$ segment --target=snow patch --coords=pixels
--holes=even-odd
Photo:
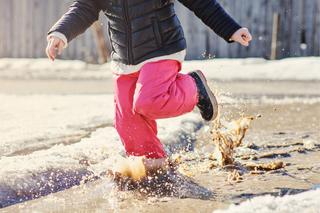
[[[183,64],[183,69],[194,70],[199,69],[203,71],[207,77],[207,78],[223,80],[296,80],[320,80],[320,57],[303,57],[301,58],[289,58],[280,60],[272,61],[267,60],[258,58],[236,59],[218,59],[199,61],[188,61]]]
[[[114,114],[113,95],[74,95],[64,96],[54,95],[50,96],[38,95],[19,96],[11,95],[0,95],[0,116],[2,120],[0,123],[1,138],[0,143],[0,156],[10,155],[25,149],[31,150],[49,147],[53,144],[66,142],[68,137],[75,136],[80,137],[88,132],[86,129],[91,128],[96,128],[102,125],[107,125],[112,126]]]
[[[288,195],[281,197],[275,197],[270,195],[258,197],[248,200],[244,202],[239,205],[231,205],[228,209],[224,210],[218,210],[213,213],[257,213],[255,212],[264,213],[294,213],[298,212],[319,213],[320,211],[320,189],[312,190],[298,194],[294,195]]]
[[[301,57],[299,58],[290,58],[272,61],[259,58],[235,59],[214,59],[208,60],[186,61],[183,64],[183,72],[200,69],[205,73],[208,78],[220,80],[293,80],[320,80],[320,57]],[[54,63],[47,59],[13,59],[4,58],[0,60],[0,78],[5,79],[65,79],[69,80],[80,79],[84,80],[107,79],[112,77],[112,72],[109,63],[98,65],[87,64],[81,61],[71,60],[56,60]]]

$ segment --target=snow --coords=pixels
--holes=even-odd
[[[53,62],[49,60],[44,58],[40,59],[24,59],[6,58],[2,58],[0,61],[0,78],[3,79],[56,79],[75,80],[88,79],[92,80],[99,79],[108,78],[112,77],[112,73],[109,72],[110,68],[110,64],[99,65],[89,64],[81,61],[73,60],[56,60]]]
[[[224,210],[218,210],[213,213],[257,213],[255,212],[264,213],[294,213],[298,212],[315,213],[320,213],[320,189],[315,189],[317,190],[312,190],[304,192],[299,194],[293,195],[288,195],[281,197],[275,197],[270,195],[257,197],[246,201],[238,205],[231,205],[228,209]]]
[[[29,95],[25,96],[5,95],[0,95],[0,100],[1,104],[0,111],[0,116],[3,122],[0,122],[0,130],[1,134],[0,147],[0,156],[12,154],[22,149],[41,149],[52,145],[60,141],[64,141],[62,137],[78,135],[82,135],[86,133],[88,128],[95,128],[102,125],[107,125],[112,126],[114,109],[112,95],[72,95],[66,96],[52,95],[48,96],[42,95]]]
[[[104,95],[26,95],[21,96],[9,95],[0,95],[0,116],[5,122],[0,123],[1,138],[0,143],[0,207],[40,195],[44,195],[76,185],[89,176],[98,176],[111,167],[120,155],[124,155],[124,151],[118,135],[113,126],[114,109],[113,104],[113,95]],[[198,114],[190,113],[180,117],[169,119],[159,120],[159,138],[167,144],[178,143],[180,134],[190,134],[200,127],[201,121]],[[77,138],[71,143],[66,143],[67,138]]]
[[[183,64],[183,71],[185,72],[198,69],[202,70],[208,78],[222,80],[263,80],[267,79],[272,80],[320,80],[320,57],[302,57],[298,58],[290,58],[272,61],[259,58],[235,59],[218,59],[195,61],[185,61]],[[110,78],[112,75],[110,64],[96,65],[89,64],[79,61],[57,60],[53,63],[47,59],[12,59],[4,58],[0,60],[0,78],[5,79],[92,79],[103,79]]]
[[[240,59],[218,59],[202,61],[191,61],[184,63],[184,68],[191,70],[199,69],[203,71],[207,77],[212,79],[229,80],[301,80],[320,80],[320,57],[307,57],[305,58],[290,58],[279,60],[274,61],[270,61],[263,59],[254,58]]]
[[[107,126],[113,127],[114,110],[113,95],[47,95],[8,95],[0,94],[0,116],[3,122],[0,122],[0,130],[1,134],[0,141],[0,156],[8,156],[29,151],[45,149],[49,148],[56,144],[76,142],[87,135],[92,130]],[[171,133],[178,131],[190,134],[196,130],[200,119],[192,114],[188,114],[183,117],[181,117],[164,120],[159,120],[159,134],[165,144],[166,142],[172,140]],[[218,101],[222,104],[227,104],[248,103],[259,104],[263,103],[268,104],[306,103],[309,104],[320,102],[320,97],[308,98],[287,97],[277,100],[263,96],[248,100],[239,98],[235,98],[221,95]],[[169,126],[171,131],[166,131]]]
[[[98,130],[92,134],[90,138],[85,138],[78,143],[70,145],[57,145],[47,150],[37,151],[27,155],[8,157],[2,157],[0,163],[0,206],[5,206],[20,200],[24,200],[37,195],[43,195],[70,187],[78,184],[86,177],[92,175],[100,175],[94,173],[94,168],[99,168],[100,173],[105,168],[109,168],[113,161],[111,156],[115,157],[123,149],[114,128],[107,127]],[[94,164],[91,169],[84,165],[80,164],[81,160],[88,160]]]
[[[114,109],[113,95],[70,95],[66,96],[62,95],[25,95],[21,96],[0,94],[0,116],[4,122],[0,123],[1,140],[0,141],[0,156],[8,156],[26,149],[31,150],[35,150],[49,147],[59,143],[65,143],[67,137],[84,136],[92,129],[100,128],[104,126],[113,127]],[[183,117],[174,118],[165,120],[159,120],[159,136],[166,141],[171,137],[172,132],[181,131],[186,131],[191,132],[200,119],[192,114],[188,114]],[[180,123],[183,122],[182,129]],[[167,130],[170,125],[170,131]]]
[[[92,134],[90,138],[84,138],[78,143],[70,145],[57,145],[47,150],[36,151],[28,155],[24,155],[8,157],[2,157],[0,163],[1,167],[0,174],[0,179],[2,184],[7,184],[18,179],[23,177],[26,181],[26,176],[32,176],[32,174],[40,173],[52,169],[58,169],[62,170],[67,169],[72,170],[76,170],[82,167],[79,163],[80,160],[87,159],[96,164],[97,163],[109,158],[113,154],[122,152],[122,146],[114,128],[107,127],[98,130]]]

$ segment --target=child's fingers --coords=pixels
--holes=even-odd
[[[252,37],[250,33],[249,32],[245,32],[242,36],[243,39],[248,42],[252,40]]]
[[[248,36],[247,34],[248,40],[249,41],[253,40],[252,39],[252,36],[249,31],[248,33],[247,31]]]
[[[48,58],[51,59],[49,53],[49,49],[48,44],[45,51]]]
[[[52,56],[51,57],[48,47],[46,51],[47,53],[47,57],[51,60],[53,61],[54,60]]]
[[[246,28],[242,28],[239,30],[239,34],[241,38],[241,39],[247,42],[251,41],[252,39],[252,37],[248,29]]]
[[[239,40],[238,42],[242,45],[245,46],[249,46],[249,42],[242,36]]]
[[[50,58],[51,60],[55,60],[56,56],[56,49],[58,44],[56,40],[53,40],[49,46],[49,52]]]
[[[242,41],[241,43],[242,45],[247,47],[248,45],[249,47],[249,42],[245,41]]]
[[[50,50],[52,47],[52,43],[50,40],[49,42],[46,49],[46,53],[48,57],[50,60],[54,60],[53,56],[51,54]]]
[[[58,55],[61,55],[64,47],[64,43],[60,41],[58,45]]]
[[[244,35],[243,34],[242,38],[245,42],[249,42],[250,41],[249,37],[248,37]]]

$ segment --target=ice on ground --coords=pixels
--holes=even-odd
[[[185,61],[183,64],[183,72],[200,69],[204,72],[208,78],[223,80],[232,80],[236,79],[243,80],[264,80],[268,79],[273,80],[320,80],[320,57],[301,57],[299,58],[290,58],[274,61],[270,61],[259,58],[235,59],[219,59],[195,61]],[[0,60],[0,78],[5,79],[86,79],[103,79],[110,78],[112,75],[110,64],[97,65],[87,64],[81,61],[57,60],[53,63],[47,59],[12,59],[4,58]]]
[[[113,99],[113,95],[74,95],[64,96],[54,95],[50,96],[36,95],[21,96],[9,95],[0,95],[0,100],[1,104],[0,111],[0,116],[2,120],[0,123],[0,130],[1,134],[0,141],[0,156],[7,156],[23,150],[34,150],[49,147],[55,144],[68,142],[68,137],[76,136],[80,137],[85,136],[90,128],[97,128],[100,126],[112,126],[114,113]]]
[[[213,213],[254,213],[258,212],[263,213],[294,213],[298,212],[319,213],[320,211],[320,189],[316,189],[318,190],[313,190],[294,195],[288,195],[281,197],[275,197],[270,195],[258,197],[248,200],[244,202],[239,205],[231,205],[228,209],[224,210],[218,210]]]

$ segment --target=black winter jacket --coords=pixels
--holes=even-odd
[[[112,59],[119,62],[130,65],[135,65],[148,59],[171,54],[178,52],[186,48],[186,43],[182,28],[174,10],[174,0],[76,0],[70,7],[68,12],[64,14],[60,20],[50,29],[49,34],[55,31],[64,34],[69,42],[74,38],[85,31],[92,23],[98,19],[100,10],[107,16],[109,33],[112,47]],[[240,27],[224,10],[216,0],[178,0],[185,6],[195,13],[200,19],[216,33],[228,42],[233,33],[239,29]]]

